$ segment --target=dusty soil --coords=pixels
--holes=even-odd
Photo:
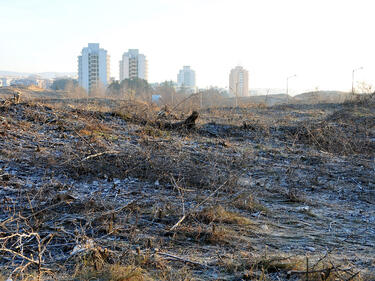
[[[2,100],[0,107],[0,252],[1,272],[5,278],[22,279],[32,273],[44,280],[89,280],[82,273],[89,268],[98,273],[109,264],[129,265],[142,269],[143,279],[108,278],[93,274],[99,280],[238,280],[375,280],[375,108],[372,103],[331,104],[209,109],[201,110],[198,124],[194,130],[169,130],[161,128],[157,116],[158,108],[112,103],[104,108],[90,108],[88,99],[74,105],[34,102],[15,104],[9,100]],[[168,122],[176,122],[187,115],[176,111]]]

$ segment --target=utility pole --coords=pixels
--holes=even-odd
[[[265,103],[266,107],[267,106],[268,96],[268,95],[270,91],[270,89],[268,89],[266,94]]]
[[[352,94],[356,93],[354,91],[354,76],[356,71],[358,70],[362,70],[363,68],[364,67],[360,67],[352,70]]]
[[[237,109],[238,105],[238,86],[239,82],[236,83],[235,99],[235,106]]]
[[[233,90],[236,90],[234,91],[235,97],[235,107],[238,107],[238,91],[237,93],[238,89],[238,81],[236,84],[236,88],[234,89],[233,88],[231,87],[228,88],[233,91]]]
[[[289,104],[289,79],[292,78],[296,77],[297,76],[295,73],[294,75],[287,77],[286,82],[286,89],[287,101]]]

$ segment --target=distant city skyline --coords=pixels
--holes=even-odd
[[[111,76],[119,79],[118,63],[125,49],[136,47],[146,54],[149,62],[149,83],[175,79],[176,72],[184,64],[193,65],[199,76],[199,87],[217,86],[228,87],[228,71],[235,65],[241,65],[248,69],[251,79],[251,88],[285,88],[287,77],[297,74],[296,78],[290,81],[290,89],[351,90],[352,69],[364,68],[355,72],[355,80],[375,84],[375,40],[372,35],[372,0],[327,1],[273,0],[256,1],[240,0],[185,0],[175,1],[169,0],[107,1],[103,12],[103,2],[98,0],[69,0],[63,1],[29,0],[1,0],[0,5],[1,15],[0,23],[3,28],[0,37],[0,70],[27,72],[76,72],[76,56],[88,42],[97,42],[111,54]]]

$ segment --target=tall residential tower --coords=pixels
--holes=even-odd
[[[99,48],[99,43],[89,43],[87,47],[83,48],[80,56],[78,56],[78,79],[79,85],[85,89],[90,94],[95,88],[102,86],[107,86],[110,78],[110,60],[106,50]]]
[[[248,71],[243,68],[244,67],[238,66],[237,67],[231,70],[229,80],[229,91],[232,95],[240,97],[247,96],[249,95],[249,86],[248,82],[249,78]]]
[[[129,49],[128,52],[123,53],[122,59],[119,64],[120,64],[120,81],[121,81],[125,79],[131,79],[138,78],[146,80],[148,80],[148,63],[144,54],[139,54],[139,50],[137,49]]]
[[[190,68],[192,67],[188,66],[183,66],[183,69],[180,70],[177,76],[177,82],[178,86],[182,88],[186,88],[190,90],[195,90],[196,84],[196,80],[195,71]]]

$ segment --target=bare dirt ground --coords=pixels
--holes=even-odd
[[[87,100],[75,101],[74,105],[56,101],[14,103],[9,99],[0,101],[0,266],[3,279],[22,280],[280,280],[375,280],[375,107],[374,96],[365,101],[342,104],[286,105],[271,107],[223,108],[201,110],[196,129],[164,129],[163,122],[175,122],[188,116],[180,111],[166,116],[164,121],[157,119],[159,109],[139,103],[129,104]]]

